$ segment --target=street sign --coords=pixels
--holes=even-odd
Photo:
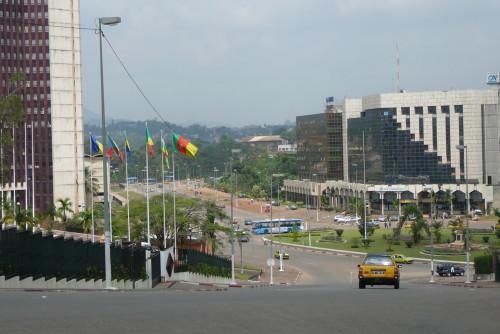
[[[267,266],[272,267],[275,265],[275,260],[272,258],[268,258],[267,261]]]

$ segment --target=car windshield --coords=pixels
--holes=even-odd
[[[365,258],[364,263],[366,265],[382,265],[386,266],[394,264],[393,263],[390,257],[386,256],[369,256]]]

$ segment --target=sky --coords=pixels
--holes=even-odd
[[[409,91],[464,89],[484,89],[487,71],[500,71],[500,39],[497,25],[500,1],[492,0],[211,0],[80,0],[80,19],[82,27],[95,27],[96,17],[121,16],[122,24],[102,29],[141,87],[165,120],[179,124],[190,124],[242,126],[250,124],[277,124],[295,120],[295,116],[323,112],[325,96],[334,96],[336,101],[351,97],[394,91],[396,86],[396,42],[399,46],[400,62],[400,87]],[[104,45],[105,90],[107,117],[117,119],[146,120],[157,117],[131,83],[108,47]],[[81,30],[82,68],[84,109],[100,113],[98,34],[88,30]]]

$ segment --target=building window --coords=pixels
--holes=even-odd
[[[460,150],[459,162],[460,166],[460,179],[462,180],[466,179],[464,174],[465,170],[464,154],[464,150]],[[464,132],[463,115],[459,115],[459,145],[464,145]],[[455,108],[457,107],[456,105]]]
[[[450,110],[449,106],[441,106],[441,112],[445,114],[449,114]]]
[[[423,114],[423,107],[415,107],[415,114]]]
[[[454,107],[455,113],[458,113],[463,114],[463,105],[455,105]]]
[[[410,115],[410,108],[408,107],[402,107],[401,110],[402,115]]]
[[[433,150],[436,151],[437,151],[437,119],[438,118],[434,117],[432,119],[432,132],[433,146]]]
[[[428,106],[428,113],[431,114],[436,114],[436,107],[434,106]]]
[[[422,141],[424,138],[424,121],[423,117],[420,117],[419,120],[419,137]]]
[[[410,119],[408,116],[406,119],[406,129],[410,129]]]
[[[450,118],[448,115],[445,119],[446,137],[446,154],[447,162],[451,162],[451,135],[450,122]]]

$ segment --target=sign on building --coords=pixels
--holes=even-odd
[[[500,73],[498,72],[494,72],[490,73],[487,73],[487,84],[500,84]]]

